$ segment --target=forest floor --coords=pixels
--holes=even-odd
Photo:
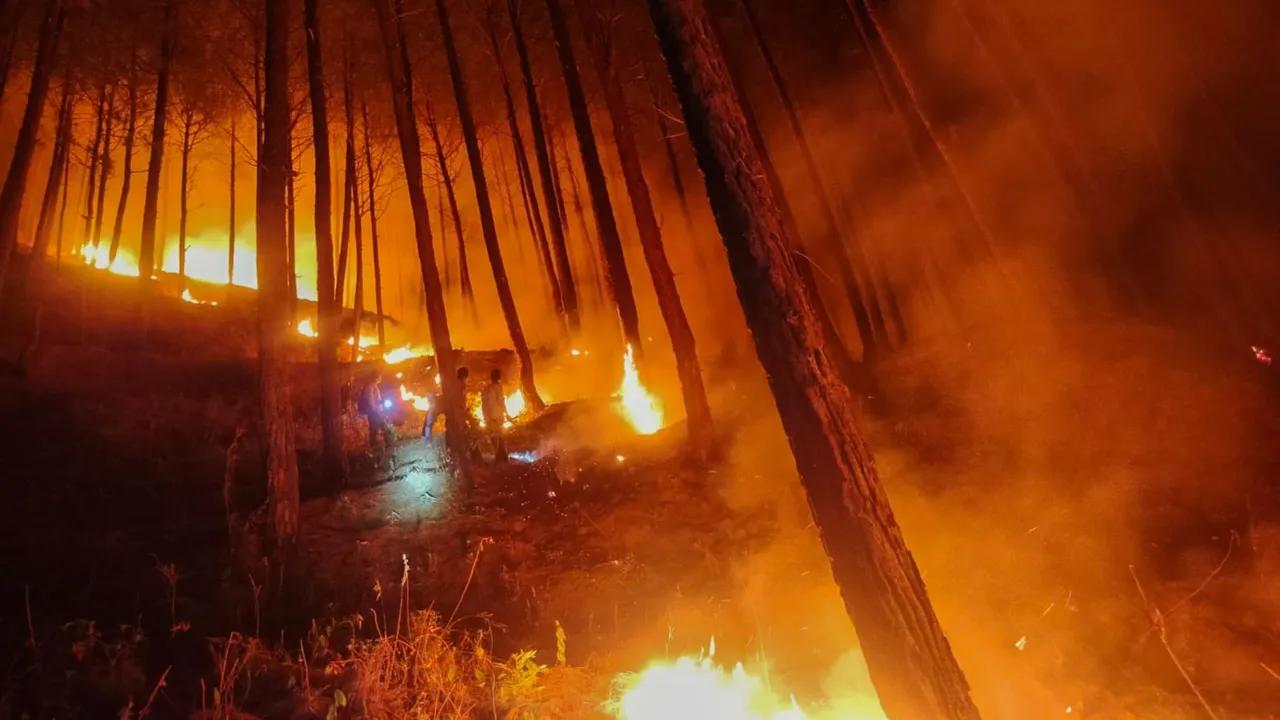
[[[455,476],[410,424],[392,453],[375,461],[366,456],[359,420],[346,418],[354,483],[334,496],[314,486],[313,366],[294,368],[303,480],[302,535],[286,603],[272,601],[274,574],[233,555],[224,489],[237,513],[258,503],[259,452],[253,437],[255,366],[237,347],[251,345],[252,327],[235,311],[169,302],[141,328],[129,303],[80,305],[45,303],[41,344],[25,376],[0,377],[0,449],[6,493],[0,516],[5,565],[0,584],[0,710],[28,711],[31,717],[116,717],[150,703],[152,717],[183,717],[217,705],[260,717],[324,717],[340,696],[352,698],[339,716],[373,715],[369,668],[384,645],[361,645],[409,626],[406,610],[435,613],[427,632],[500,661],[533,650],[547,681],[573,668],[571,705],[540,705],[535,717],[595,717],[615,674],[707,647],[712,638],[726,664],[741,660],[810,708],[868,698],[867,678],[757,369],[717,377],[712,389],[723,453],[708,465],[689,462],[681,453],[679,423],[649,438],[597,430],[619,420],[608,400],[562,402],[516,429],[510,449],[525,461],[480,466],[465,480]],[[1192,685],[1223,718],[1276,718],[1280,663],[1280,519],[1276,501],[1275,382],[1248,366],[1222,374],[1151,350],[1098,360],[1065,339],[1033,353],[992,342],[963,372],[947,353],[928,348],[903,354],[880,372],[887,403],[866,425],[900,519],[948,633],[987,718],[1055,717],[1064,712],[1100,718],[1204,716]],[[0,317],[6,358],[25,343],[27,323]],[[1110,349],[1152,339],[1126,330],[1122,339],[1090,336]],[[241,674],[228,678],[228,657],[241,661]]]

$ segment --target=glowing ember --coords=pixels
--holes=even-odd
[[[1273,361],[1272,357],[1266,349],[1261,347],[1253,346],[1252,350],[1257,360],[1263,364],[1269,366],[1271,365]]]
[[[746,672],[740,663],[730,673],[713,663],[714,642],[709,656],[701,658],[681,657],[673,663],[655,663],[639,675],[620,681],[626,688],[613,714],[620,720],[702,720],[713,718],[720,720],[804,720],[809,717],[796,704],[794,698],[783,700],[773,694],[763,680]]]
[[[384,362],[389,365],[396,365],[411,359],[425,356],[431,353],[431,348],[415,347],[409,345],[405,345],[387,352],[383,356]],[[365,341],[362,337],[362,347]]]
[[[622,414],[639,434],[646,435],[655,433],[663,427],[663,414],[660,404],[645,388],[640,382],[634,359],[632,346],[628,345],[624,363],[624,378],[618,394]]]
[[[183,300],[190,303],[204,305],[217,306],[217,301],[204,301],[194,298],[191,294],[189,289],[184,289],[181,298]]]
[[[574,348],[570,350],[570,354],[574,357],[589,356],[590,352],[577,349],[578,348]]]
[[[318,333],[315,328],[312,320],[308,318],[305,318],[298,323],[297,330],[299,334],[313,338],[318,337]]]

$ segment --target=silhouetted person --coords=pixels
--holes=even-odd
[[[445,413],[441,387],[437,387],[434,392],[429,394],[429,409],[423,431],[423,439],[430,439],[433,434],[433,428],[439,417]],[[463,365],[456,369],[456,377],[465,398],[466,384],[469,378],[469,369]]]
[[[378,446],[378,437],[381,436],[383,448],[390,447],[392,440],[391,432],[385,417],[385,408],[381,390],[382,377],[380,372],[375,372],[371,379],[362,390],[357,403],[359,411],[366,416],[369,432],[369,446],[371,451]]]
[[[490,382],[482,392],[482,412],[487,430],[494,445],[495,453],[495,460],[501,462],[507,459],[505,441],[503,435],[504,425],[508,418],[505,403],[505,397],[501,380],[501,370],[493,369],[490,374]]]

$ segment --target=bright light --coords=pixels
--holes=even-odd
[[[517,389],[514,393],[505,398],[505,406],[507,414],[510,418],[516,418],[525,412],[526,408],[526,402],[521,389]]]
[[[663,414],[660,404],[641,384],[634,360],[632,347],[628,344],[624,362],[624,378],[618,393],[622,414],[639,434],[648,435],[655,433],[663,427]]]
[[[184,289],[181,298],[184,301],[195,304],[217,306],[217,301],[204,301],[194,298],[191,294],[189,289]]]
[[[315,328],[313,322],[310,318],[305,318],[298,323],[297,328],[298,333],[307,337],[313,338],[318,337],[318,333]]]
[[[410,345],[406,345],[389,351],[383,355],[384,362],[389,365],[396,365],[411,359],[425,356],[431,353],[431,348],[421,347],[414,347]],[[364,345],[363,337],[362,339],[362,345]]]
[[[383,403],[383,407],[386,409],[390,409],[391,408],[393,404],[392,400],[388,398],[389,399],[384,399]]]
[[[407,389],[406,385],[400,385],[400,393],[402,400],[410,403],[414,409],[422,412],[426,412],[430,410],[430,398],[427,396],[420,396]]]

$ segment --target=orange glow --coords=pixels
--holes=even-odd
[[[204,301],[194,298],[191,294],[189,289],[184,289],[181,298],[183,300],[190,303],[204,305],[217,306],[217,301]]]
[[[318,337],[318,332],[315,328],[313,322],[310,318],[305,318],[299,322],[297,328],[298,333],[304,336],[313,338]]]
[[[430,399],[426,396],[418,395],[409,390],[403,383],[400,387],[401,399],[410,403],[414,409],[423,412],[427,412],[430,408]]]
[[[632,346],[628,345],[624,361],[624,376],[622,384],[617,394],[622,415],[640,435],[649,435],[655,433],[663,427],[664,419],[660,403],[647,390],[640,381],[634,359]]]
[[[396,365],[408,360],[429,355],[432,351],[430,347],[417,346],[417,347],[407,344],[387,352],[383,356],[384,362],[389,365]],[[362,347],[364,342],[362,337]]]

